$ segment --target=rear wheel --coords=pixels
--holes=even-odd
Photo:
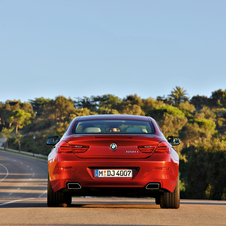
[[[160,203],[160,196],[155,198],[155,202],[158,206]]]
[[[178,177],[177,183],[175,189],[173,193],[169,192],[164,192],[164,194],[160,196],[160,207],[163,208],[171,208],[178,209],[180,206],[180,192],[179,183],[179,179]]]
[[[47,203],[48,207],[52,207],[63,206],[65,207],[70,205],[72,200],[72,198],[70,194],[66,193],[58,192],[54,192],[51,185],[49,178],[48,179],[47,199]]]

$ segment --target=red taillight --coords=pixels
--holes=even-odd
[[[71,145],[72,149],[74,153],[82,153],[86,152],[89,148],[89,146],[74,145]]]
[[[170,149],[170,145],[166,142],[160,142],[157,147],[155,151],[155,152],[160,153],[169,153]]]
[[[71,147],[70,146],[67,142],[63,141],[59,143],[57,149],[58,147],[58,153],[71,153],[72,151]]]
[[[146,153],[152,153],[154,151],[155,147],[156,146],[138,146],[138,148],[141,152]]]
[[[57,168],[61,171],[68,171],[73,170],[73,168],[69,166],[70,167],[63,167]]]

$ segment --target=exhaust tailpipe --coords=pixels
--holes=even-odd
[[[160,186],[160,183],[149,183],[146,185],[146,189],[149,190],[159,190]]]
[[[70,189],[81,189],[82,188],[80,184],[78,183],[67,183],[67,188]]]

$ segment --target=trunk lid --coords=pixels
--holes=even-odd
[[[78,136],[68,137],[67,141],[71,147],[76,156],[80,158],[87,158],[116,159],[133,159],[146,158],[151,156],[158,144],[162,140],[159,136],[153,135],[144,135],[146,136],[132,135],[88,135],[86,136]],[[89,146],[88,150],[83,153],[76,151],[76,147],[86,147]]]

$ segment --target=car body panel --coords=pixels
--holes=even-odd
[[[80,158],[108,158],[106,159],[113,158],[146,158],[152,155],[154,151],[147,153],[143,153],[136,147],[141,145],[156,147],[159,142],[159,137],[145,135],[147,137],[134,135],[127,136],[129,135],[94,135],[96,136],[91,136],[77,137],[75,136],[64,139],[66,141],[72,146],[75,145],[86,145],[90,147],[85,153],[76,153],[76,156]],[[117,144],[118,148],[114,151],[110,149],[110,145],[113,143]]]
[[[48,156],[48,160],[49,178],[54,192],[60,191],[71,192],[74,194],[82,194],[83,190],[85,195],[94,194],[99,194],[94,192],[90,193],[91,189],[100,189],[111,190],[118,189],[117,195],[120,195],[120,191],[127,189],[140,189],[146,193],[145,188],[148,183],[159,183],[161,188],[159,192],[165,190],[173,192],[177,182],[179,167],[179,157],[175,150],[167,141],[163,135],[154,119],[150,117],[141,116],[119,115],[96,115],[94,116],[84,116],[75,118],[70,124],[67,130],[61,139]],[[101,120],[112,119],[134,120],[149,121],[153,123],[155,130],[154,134],[125,134],[117,135],[77,134],[72,133],[74,124],[80,120]],[[108,178],[96,177],[94,172],[99,169],[131,169],[133,173],[133,177],[112,177]],[[62,140],[67,142],[71,148],[74,145],[82,146],[85,145],[90,147],[85,153],[58,153],[58,146]],[[155,151],[160,142],[167,142],[169,146],[169,152],[165,153],[159,153]],[[67,183],[79,183],[81,186],[81,191],[67,189]],[[138,146],[151,146],[155,148],[150,152],[144,153],[139,150]],[[109,146],[113,143],[117,144],[117,150],[111,150]]]

